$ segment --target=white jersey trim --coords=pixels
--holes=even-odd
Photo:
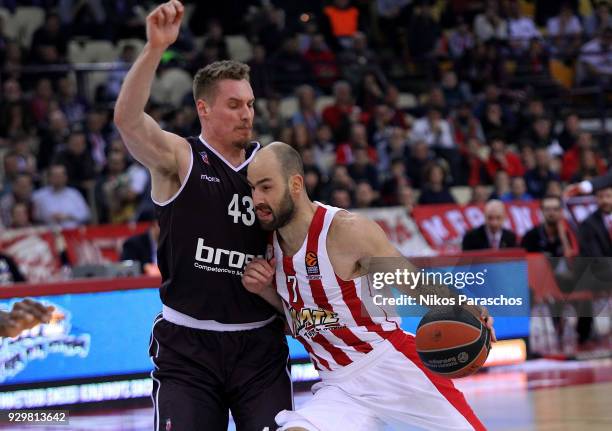
[[[237,167],[233,166],[229,161],[214,148],[200,135],[199,139],[203,144],[229,167],[234,171],[238,172],[250,163],[261,146],[257,141],[256,143],[256,147],[251,154],[250,157]]]
[[[188,143],[190,150],[190,165],[187,174],[184,179],[180,187],[176,193],[171,197],[167,200],[163,202],[159,202],[153,198],[153,195],[151,191],[151,198],[154,203],[159,206],[165,206],[169,204],[175,200],[179,195],[186,185],[189,180],[193,165],[194,160],[193,155],[193,150],[190,143]]]

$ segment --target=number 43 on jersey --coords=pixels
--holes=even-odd
[[[247,226],[253,225],[255,220],[254,206],[252,198],[249,196],[242,196],[241,202],[243,211],[242,212],[239,203],[240,198],[238,194],[234,194],[232,199],[228,207],[228,215],[233,218],[233,223],[239,223],[240,221]]]

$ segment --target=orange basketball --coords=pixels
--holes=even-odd
[[[423,317],[417,329],[416,336],[416,350],[424,365],[433,372],[449,378],[458,378],[470,375],[477,371],[483,365],[487,358],[491,347],[490,330],[477,318],[471,313],[459,306],[450,306],[446,307],[440,307],[430,311]]]

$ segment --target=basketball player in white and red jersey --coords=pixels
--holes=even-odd
[[[286,144],[276,141],[258,152],[248,169],[248,177],[259,222],[264,229],[273,231],[269,260],[259,259],[247,265],[242,282],[249,291],[259,294],[286,314],[294,336],[304,345],[322,380],[313,387],[314,396],[297,410],[280,412],[275,418],[281,430],[302,431],[381,430],[388,426],[399,430],[416,429],[439,430],[485,430],[483,425],[450,380],[433,374],[423,366],[416,352],[414,336],[399,329],[400,318],[376,317],[362,311],[363,300],[360,280],[370,257],[401,257],[400,253],[391,245],[381,228],[375,222],[343,210],[310,201],[305,191],[301,158],[295,150]],[[476,311],[492,331],[492,320],[483,308]]]

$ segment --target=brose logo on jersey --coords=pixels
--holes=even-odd
[[[290,313],[292,321],[292,329],[294,334],[309,338],[312,338],[320,332],[326,330],[330,330],[343,327],[339,322],[338,314],[329,310],[308,308],[303,308],[299,311],[292,307],[290,307]]]
[[[256,257],[262,258],[264,255],[255,255],[243,253],[238,251],[219,248],[215,248],[204,245],[205,242],[203,238],[198,238],[195,256],[194,266],[199,269],[215,272],[223,272],[235,275],[242,275],[244,267]],[[209,265],[204,265],[198,262],[201,262]]]

